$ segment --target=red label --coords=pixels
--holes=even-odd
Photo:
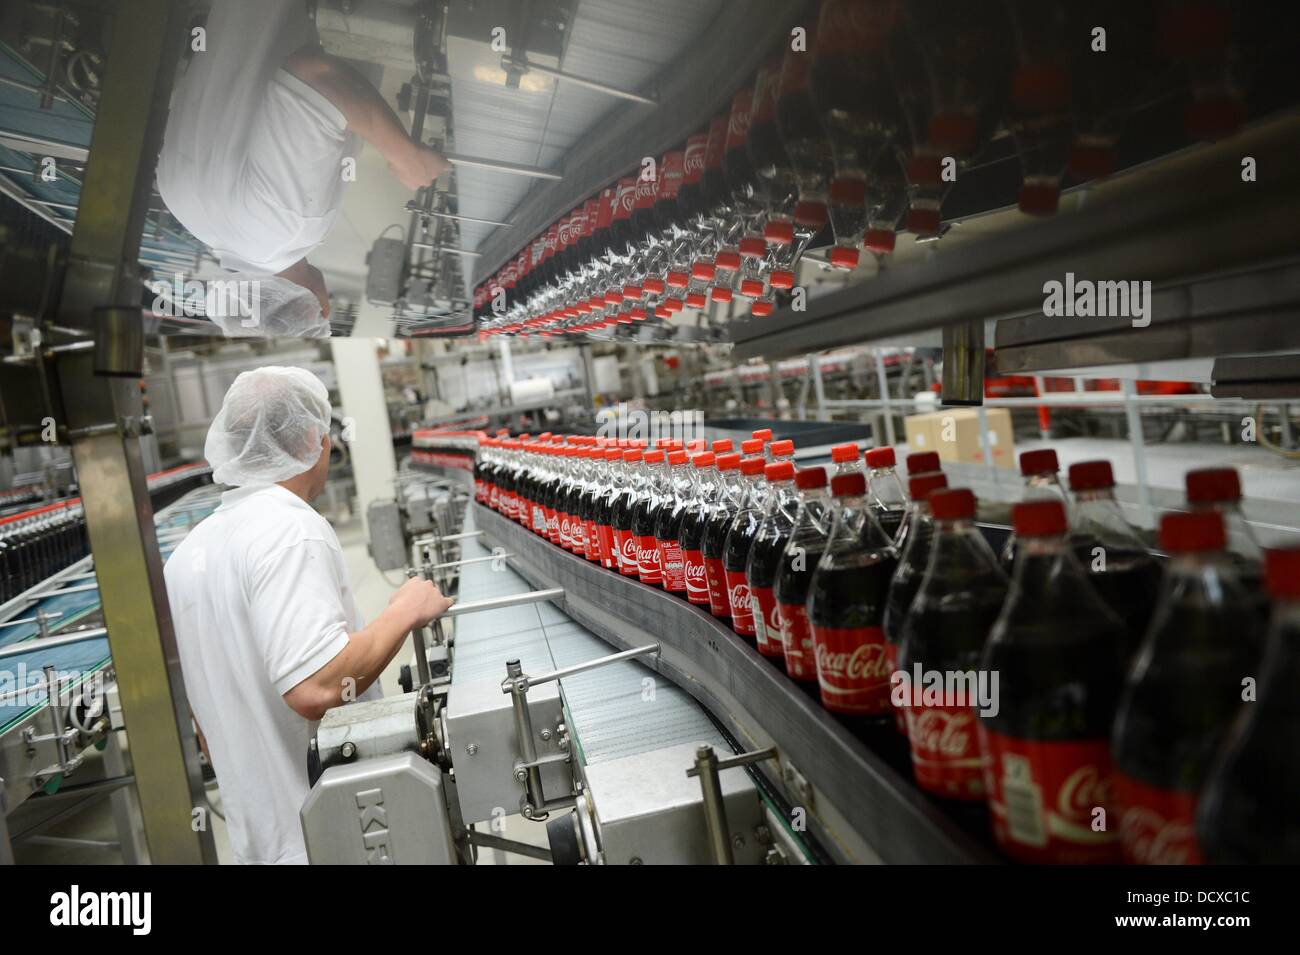
[[[584,545],[584,554],[589,560],[597,563],[601,562],[601,539],[598,526],[594,520],[587,520],[584,525],[583,533]]]
[[[787,672],[794,679],[806,681],[815,681],[817,677],[813,639],[805,604],[782,603],[777,605],[780,618],[780,632]]]
[[[558,540],[561,546],[567,549],[572,549],[572,520],[569,514],[557,511]]]
[[[663,584],[663,575],[661,558],[656,539],[651,535],[643,535],[636,539],[636,551],[639,577],[643,583],[657,585]]]
[[[688,600],[693,604],[702,605],[710,605],[710,593],[706,573],[704,556],[700,550],[684,550],[685,581]]]
[[[554,509],[546,508],[547,532],[547,536],[552,543],[560,544],[560,526],[558,513]]]
[[[1114,810],[1118,817],[1119,837],[1125,861],[1131,864],[1204,864],[1195,832],[1195,818],[1197,799],[1195,794],[1154,787],[1117,771],[1113,774]]]
[[[883,630],[879,627],[831,628],[813,625],[815,658],[823,705],[831,711],[856,715],[879,715],[890,711],[890,669],[886,655]]]
[[[683,160],[683,183],[692,184],[696,183],[701,179],[704,169],[708,138],[707,134],[695,134],[688,139]]]
[[[729,594],[723,562],[720,558],[705,558],[704,562],[705,578],[708,586],[710,610],[713,615],[722,618],[730,617],[730,603]]]
[[[475,479],[475,499],[476,503],[483,503],[486,499],[486,483],[481,479]]]
[[[714,119],[710,125],[704,160],[705,169],[717,169],[721,167],[724,154],[727,144],[729,121],[728,116],[719,116]]]
[[[755,623],[752,608],[750,590],[743,571],[735,571],[725,570],[725,577],[733,628],[738,635],[749,636],[755,635]]]
[[[637,179],[629,177],[620,181],[614,207],[616,219],[623,220],[630,217],[634,205],[637,188]]]
[[[744,145],[750,127],[754,96],[753,88],[747,87],[737,92],[733,100],[728,122],[726,142],[726,148],[730,149]]]
[[[534,503],[531,505],[532,521],[532,529],[539,534],[545,536],[547,532],[547,523],[545,511],[540,505]]]
[[[569,526],[569,537],[571,548],[576,554],[585,555],[586,548],[585,539],[585,525],[583,521],[575,515],[570,515]]]
[[[679,542],[675,541],[658,541],[657,544],[665,589],[671,592],[681,593],[687,591],[685,556]]]
[[[777,658],[784,658],[784,647],[781,637],[781,625],[773,588],[769,587],[750,587],[750,601],[754,618],[754,626],[757,648],[762,655]]]
[[[500,498],[499,489],[495,484],[491,484],[488,489],[488,505],[494,509],[499,509],[500,503]]]
[[[619,564],[619,551],[615,541],[615,535],[612,526],[601,524],[598,529],[600,542],[600,555],[603,565],[608,569],[616,569]]]
[[[1048,741],[1020,739],[991,732],[982,720],[978,725],[982,753],[985,760],[985,782],[995,837],[1003,851],[1021,861],[1032,863],[1119,863],[1118,826],[1107,819],[1107,832],[1093,829],[1096,808],[1109,809],[1111,764],[1107,740]]]
[[[896,712],[904,713],[916,780],[921,788],[947,798],[982,802],[985,796],[983,764],[978,738],[977,716],[972,706],[914,706]]]
[[[629,576],[636,576],[638,572],[637,550],[636,546],[637,538],[628,531],[614,529],[615,545],[619,570],[621,574]]]

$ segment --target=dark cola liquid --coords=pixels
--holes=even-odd
[[[722,556],[725,571],[744,574],[748,560],[761,519],[761,515],[750,508],[739,515],[727,534]]]
[[[1006,590],[1006,581],[990,576],[983,583],[973,582],[953,588],[962,591],[958,600],[926,601],[909,615],[906,626],[906,642],[899,650],[898,669],[909,671],[919,662],[925,670],[973,670],[978,668],[981,654],[1004,601]]]
[[[822,571],[811,578],[808,596],[814,611],[810,619],[815,626],[837,628],[882,627],[891,579],[897,565],[897,559],[891,552],[882,550],[869,553],[867,562],[858,565]]]
[[[1158,601],[1163,575],[1163,568],[1159,561],[1144,551],[1118,551],[1112,548],[1105,548],[1105,571],[1092,570],[1095,560],[1092,552],[1095,544],[1087,542],[1074,542],[1074,547],[1077,559],[1089,572],[1089,579],[1099,596],[1124,624],[1126,637],[1124,647],[1125,659],[1130,659],[1136,654]]]
[[[632,488],[625,488],[614,501],[610,509],[611,526],[616,530],[624,532],[631,532],[633,528],[635,509],[638,500]]]
[[[884,630],[888,641],[896,646],[901,637],[903,625],[914,598],[921,585],[930,553],[934,533],[933,524],[929,521],[913,521],[909,527],[908,534],[916,536],[908,549],[907,560],[901,561],[892,581],[888,598],[884,621]]]
[[[793,170],[774,117],[753,121],[748,136],[748,146],[754,169],[769,204],[778,207],[783,206],[794,199],[797,188]]]
[[[1094,593],[1083,592],[1083,580],[1063,585],[1052,556],[1030,556],[1022,576],[1018,607],[1002,639],[989,642],[984,659],[986,669],[999,671],[1001,706],[998,715],[984,718],[988,730],[1018,739],[1059,740],[1108,739],[1125,669],[1123,624],[1108,611]]]
[[[660,502],[655,498],[648,496],[638,501],[634,509],[631,529],[634,534],[640,537],[645,536],[654,537],[661,510]]]
[[[679,542],[686,511],[685,503],[673,500],[670,507],[667,503],[660,507],[653,534],[657,540],[662,541]]]
[[[752,544],[747,566],[750,589],[761,587],[773,587],[780,567],[784,550],[789,539],[788,533],[776,537],[770,535],[755,539]]]
[[[891,541],[896,539],[906,513],[904,509],[873,509],[872,514]]]
[[[706,512],[699,507],[684,511],[680,522],[678,541],[684,551],[697,550],[704,553],[703,545],[708,523]]]
[[[806,547],[802,549],[802,557],[792,552],[782,552],[773,586],[777,602],[781,604],[806,604],[813,573],[823,553],[823,549],[814,550]],[[802,569],[796,569],[796,560]]]
[[[722,512],[711,517],[706,521],[702,543],[702,553],[706,559],[724,559],[727,538],[734,516],[726,512]]]

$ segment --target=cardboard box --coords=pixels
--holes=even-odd
[[[985,464],[984,453],[979,434],[979,412],[974,408],[949,408],[924,414],[910,416],[905,419],[906,439],[911,452],[936,451],[944,462]],[[993,464],[997,467],[1012,468],[1016,466],[1013,431],[1009,409],[1004,408],[990,408],[985,410],[989,432],[988,437]]]

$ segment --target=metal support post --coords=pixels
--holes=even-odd
[[[721,772],[727,769],[745,766],[758,762],[777,758],[776,747],[745,753],[719,760],[712,746],[705,744],[697,748],[695,765],[685,773],[690,777],[698,777],[701,783],[704,813],[715,864],[732,865],[734,861],[720,778]]]

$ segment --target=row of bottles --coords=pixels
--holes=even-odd
[[[758,431],[737,450],[731,441],[645,444],[588,438],[484,439],[476,476],[478,500],[596,564],[677,595],[717,617],[876,748],[905,752],[919,787],[951,805],[986,813],[995,841],[1008,856],[1026,862],[1300,861],[1300,711],[1287,687],[1300,677],[1300,549],[1269,551],[1267,565],[1240,508],[1240,483],[1233,469],[1203,469],[1187,474],[1187,510],[1162,516],[1157,555],[1123,517],[1108,461],[1072,464],[1067,492],[1051,450],[1022,454],[1025,495],[1013,512],[1013,534],[998,554],[975,522],[977,501],[967,488],[950,488],[932,451],[907,456],[907,493],[896,475],[893,449],[836,446],[830,467],[795,468],[792,443]],[[938,692],[920,692],[937,674]]]
[[[25,516],[7,519],[6,523],[0,525],[0,605],[10,600],[89,554],[89,545],[84,518],[79,505],[68,506],[56,505]]]
[[[1063,0],[968,0],[956,6],[939,0],[823,0],[815,17],[793,29],[790,40],[735,93],[729,107],[684,142],[600,191],[543,231],[474,291],[474,316],[488,333],[586,333],[742,297],[756,316],[770,314],[779,295],[794,285],[799,257],[816,242],[832,268],[854,269],[864,249],[878,257],[891,254],[899,229],[925,239],[941,235],[945,194],[962,171],[980,162],[995,139],[1009,135],[1022,169],[1018,206],[1030,215],[1055,213],[1062,184],[1106,176],[1115,170],[1117,146],[1137,111],[1154,103],[1182,112],[1188,142],[1232,135],[1245,120],[1243,53],[1271,42],[1228,1],[1067,3]]]

